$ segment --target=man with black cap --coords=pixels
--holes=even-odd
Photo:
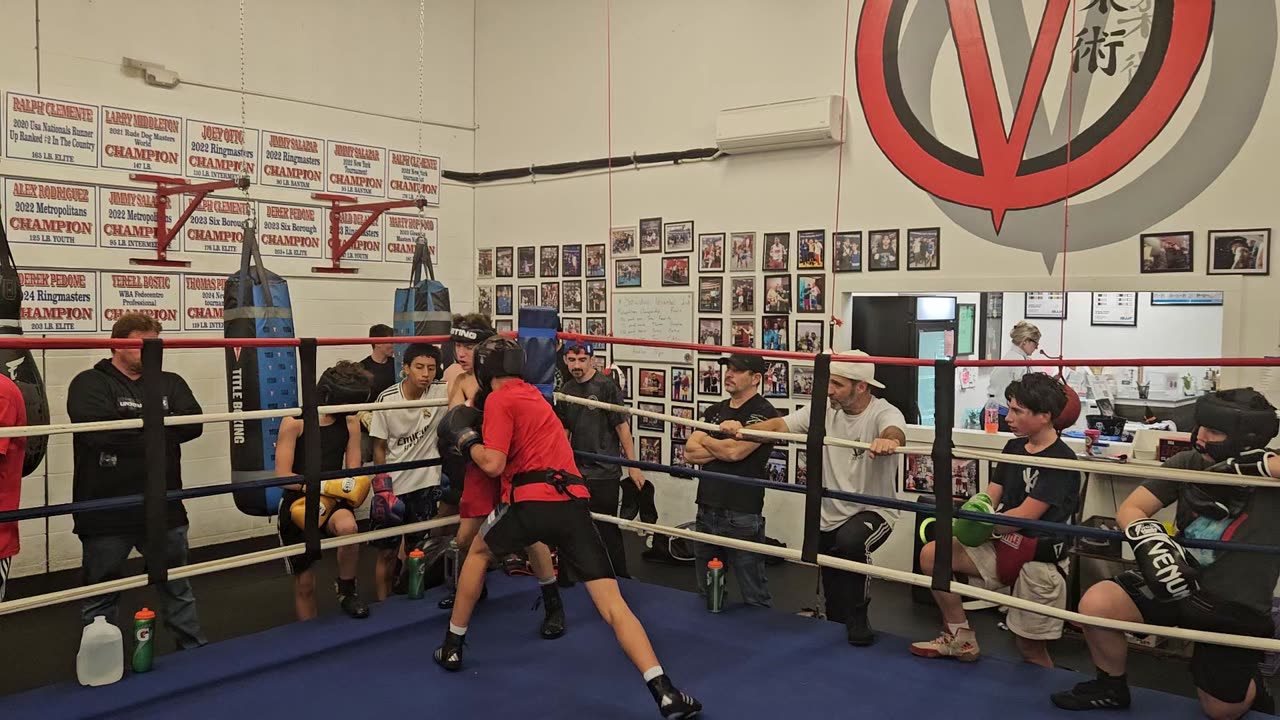
[[[764,487],[704,478],[699,480],[695,531],[761,543],[765,542]],[[734,354],[719,361],[725,367],[724,390],[730,397],[709,407],[703,415],[703,421],[718,425],[732,421],[740,426],[764,422],[779,416],[777,409],[756,392],[766,367],[763,358],[752,355]],[[686,443],[685,460],[708,471],[759,479],[767,479],[766,467],[773,444],[740,439],[712,437],[704,431],[695,430]],[[733,568],[741,594],[748,605],[770,607],[772,602],[767,583],[764,555],[695,542],[694,552],[698,591],[703,594],[708,562],[714,557]]]
[[[867,362],[832,361],[827,392],[829,403],[823,422],[827,436],[869,444],[869,450],[825,445],[823,453],[822,475],[824,487],[841,491],[892,498],[895,494],[897,466],[894,450],[905,443],[905,418],[889,401],[871,395],[871,387],[884,388],[875,378],[875,365]],[[869,564],[870,554],[887,541],[899,511],[850,501],[824,498],[821,506],[820,553]],[[869,646],[876,640],[868,619],[869,582],[866,576],[823,567],[821,573],[827,618],[846,624],[848,641],[855,646]],[[747,426],[748,430],[807,433],[811,422],[809,405],[789,415]],[[722,422],[721,429],[739,437],[743,426],[736,422]],[[856,349],[849,355],[867,356]]]

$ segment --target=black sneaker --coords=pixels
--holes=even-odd
[[[652,679],[647,684],[664,718],[671,720],[677,720],[696,717],[702,709],[701,703],[694,698],[680,691],[673,686],[669,678],[664,674]]]
[[[540,636],[544,639],[557,639],[565,634],[567,623],[562,599],[555,584],[542,586],[542,594],[535,604],[534,609],[540,604],[544,605],[545,613],[539,630]]]
[[[455,593],[451,593],[438,602],[438,607],[441,609],[453,609],[455,598]],[[481,601],[487,599],[487,584],[482,589],[482,591],[478,601]]]
[[[358,592],[354,588],[348,593],[343,593],[339,587],[335,586],[338,599],[342,610],[350,617],[356,619],[361,619],[369,617],[369,609],[367,605],[360,597]]]
[[[850,645],[861,647],[869,646],[875,643],[876,637],[870,625],[867,609],[855,610],[846,624],[847,630],[847,639]]]
[[[1104,677],[1100,674],[1099,678],[1077,684],[1070,690],[1051,694],[1051,702],[1060,709],[1077,711],[1099,709],[1124,709],[1130,707],[1130,693],[1126,682],[1115,678]]]
[[[443,645],[435,650],[433,657],[436,663],[450,672],[458,672],[462,666],[463,647],[465,643],[465,636],[457,635],[447,630],[445,640]]]

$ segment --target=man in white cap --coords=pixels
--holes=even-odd
[[[827,436],[870,444],[870,450],[831,446],[824,447],[822,473],[825,488],[881,497],[894,497],[898,464],[894,451],[905,443],[905,416],[887,400],[871,395],[871,387],[884,388],[875,378],[874,363],[832,361],[827,394],[829,402],[824,421]],[[899,511],[849,501],[826,498],[821,502],[820,553],[869,564],[871,553],[887,540]],[[828,619],[846,624],[848,641],[855,646],[869,646],[876,640],[868,619],[869,583],[867,576],[825,568],[821,572]],[[810,405],[788,415],[749,425],[746,429],[779,432],[806,433],[810,425]],[[742,425],[733,420],[721,424],[722,430],[741,438]],[[864,352],[854,351],[845,355],[868,356]]]

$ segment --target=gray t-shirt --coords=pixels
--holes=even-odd
[[[1267,614],[1271,612],[1272,597],[1280,571],[1280,555],[1187,549],[1199,564],[1199,584],[1201,589],[1220,599],[1243,604]],[[1253,490],[1240,516],[1215,522],[1206,517],[1197,518],[1185,502],[1179,502],[1176,512],[1176,524],[1181,536],[1263,545],[1280,545],[1280,488],[1260,488]],[[1167,506],[1182,499],[1190,486],[1186,483],[1157,479],[1144,481],[1143,486]],[[1197,451],[1184,451],[1166,460],[1162,467],[1196,470],[1206,470],[1212,463]],[[1203,486],[1215,489],[1221,486]]]

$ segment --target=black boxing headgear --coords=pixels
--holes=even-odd
[[[1280,418],[1277,418],[1276,409],[1263,395],[1249,387],[1221,391],[1199,397],[1195,407],[1195,426],[1192,430],[1192,441],[1215,461],[1220,462],[1237,456],[1244,451],[1264,447],[1280,430]],[[1200,427],[1209,428],[1224,433],[1227,437],[1223,442],[1201,442],[1197,436]]]
[[[486,327],[469,325],[465,323],[461,323],[451,329],[450,336],[454,343],[470,345],[477,345],[490,337],[495,336],[495,331]]]
[[[518,342],[512,339],[499,336],[492,336],[476,347],[473,356],[473,371],[482,390],[486,392],[492,391],[492,382],[495,378],[507,376],[523,377],[525,361],[525,354]]]
[[[345,372],[337,367],[329,367],[321,376],[315,385],[318,405],[344,405],[370,402],[371,389],[367,377],[361,373]]]

